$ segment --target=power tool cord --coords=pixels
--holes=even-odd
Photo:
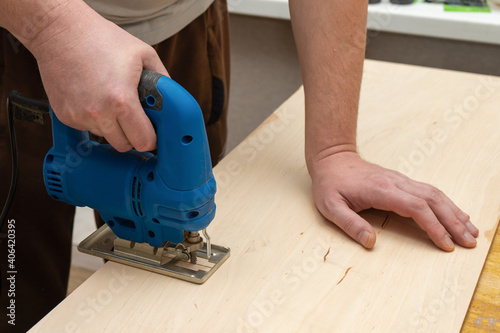
[[[7,100],[7,104],[8,124],[10,141],[11,145],[12,165],[11,182],[9,191],[8,196],[3,208],[0,218],[0,230],[2,230],[4,224],[10,207],[12,203],[15,194],[18,176],[18,154],[16,137],[14,125],[14,111],[13,105],[9,101],[9,97]]]

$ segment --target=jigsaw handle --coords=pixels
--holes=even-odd
[[[53,110],[50,106],[50,113],[52,125],[53,143],[53,148],[54,152],[61,155],[70,154],[79,150],[83,147],[85,143],[89,141],[89,136],[88,132],[84,131],[80,131],[70,127],[64,124],[58,119]]]
[[[211,161],[205,127],[201,110],[196,100],[181,86],[169,78],[160,74],[144,70],[139,85],[139,98],[145,111],[155,128],[157,137],[158,174],[169,187],[178,190],[193,190],[210,179],[212,175]]]
[[[172,189],[186,191],[196,188],[210,179],[212,175],[211,161],[205,127],[201,110],[197,102],[184,88],[171,79],[158,73],[145,70],[142,74],[138,89],[140,101],[146,114],[152,122],[157,134],[157,173],[166,185]],[[74,157],[78,158],[89,140],[88,132],[74,129],[65,125],[51,111],[53,120],[53,143],[55,152],[64,155],[70,155],[75,152]]]

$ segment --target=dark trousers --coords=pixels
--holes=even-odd
[[[73,222],[75,207],[53,200],[46,193],[42,175],[43,158],[51,146],[52,140],[50,121],[47,116],[47,125],[41,125],[20,121],[15,122],[19,154],[19,176],[16,194],[0,237],[1,296],[0,303],[0,332],[25,332],[65,298],[70,264]],[[180,32],[162,43],[154,46],[172,78],[188,90],[200,104],[204,115],[213,164],[222,158],[226,141],[229,76],[229,27],[226,0],[216,0],[208,10]],[[32,98],[46,99],[35,59],[8,31],[0,29],[0,207],[5,202],[10,184],[11,158],[5,103],[8,94],[12,89]],[[15,274],[8,274],[9,268],[7,241],[5,237],[8,225],[15,230]],[[11,299],[15,299],[15,326],[9,325],[8,308]],[[16,283],[10,283],[14,279],[6,280],[13,275]],[[14,291],[15,295],[8,295],[9,289]]]

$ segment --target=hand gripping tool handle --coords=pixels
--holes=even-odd
[[[197,231],[205,229],[214,218],[215,210],[214,198],[216,187],[212,171],[208,142],[201,110],[195,99],[183,88],[168,77],[149,71],[143,71],[138,89],[139,98],[145,112],[154,126],[157,136],[157,154],[139,152],[132,150],[126,153],[119,153],[110,146],[90,140],[88,132],[76,130],[61,123],[51,109],[53,144],[44,161],[44,179],[48,193],[55,199],[79,206],[88,206],[97,210],[109,226],[118,237],[135,242],[147,242],[152,246],[159,247],[166,241],[179,242],[183,241],[183,231]]]

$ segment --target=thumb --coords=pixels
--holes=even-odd
[[[325,217],[334,223],[355,240],[369,250],[375,245],[376,239],[376,234],[372,226],[364,219],[355,212],[349,208],[345,202],[338,202],[333,208],[326,212],[322,212]]]

